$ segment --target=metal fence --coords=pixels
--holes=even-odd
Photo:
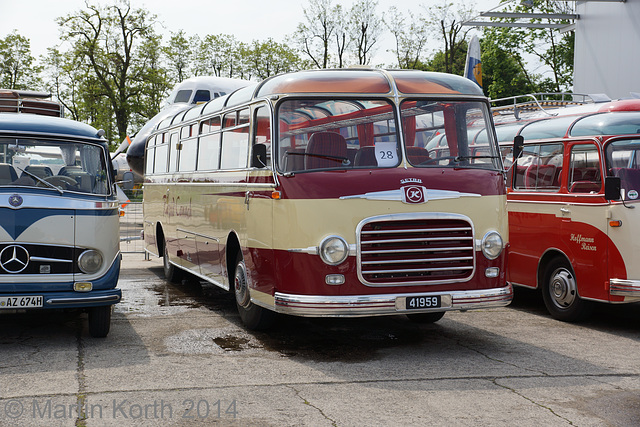
[[[142,190],[125,191],[131,202],[121,205],[121,211],[125,213],[120,218],[120,248],[123,253],[144,253],[144,243],[142,239],[143,221],[142,194]]]

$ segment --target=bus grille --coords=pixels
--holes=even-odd
[[[452,218],[440,216],[433,218],[409,215],[406,219],[400,216],[374,218],[360,225],[358,251],[359,261],[358,266],[360,279],[367,285],[397,285],[459,282],[469,280],[474,273],[475,259],[475,249],[473,228],[468,220],[456,216]]]
[[[40,244],[18,243],[0,243],[0,276],[4,275],[25,274],[67,274],[78,272],[77,265],[77,258],[84,249],[65,246],[45,245]]]

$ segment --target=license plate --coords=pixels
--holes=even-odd
[[[16,296],[14,297],[0,297],[0,309],[30,308],[34,308],[43,307],[43,296]]]
[[[439,294],[434,296],[414,296],[406,297],[405,304],[405,308],[408,310],[420,309],[435,308],[439,308],[442,306],[441,297]]]

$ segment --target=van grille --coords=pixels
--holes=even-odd
[[[438,214],[429,216],[401,215],[379,217],[370,219],[359,226],[358,243],[358,266],[360,279],[367,285],[397,285],[458,282],[468,280],[473,276],[475,263],[475,249],[473,227],[466,217]]]
[[[0,275],[29,274],[70,274],[78,271],[77,266],[77,258],[84,249],[64,246],[22,243],[0,243]]]

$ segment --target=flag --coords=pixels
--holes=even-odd
[[[473,37],[469,43],[465,65],[464,77],[465,77],[476,83],[482,89],[482,77],[481,56],[479,40],[477,36],[473,36]]]

